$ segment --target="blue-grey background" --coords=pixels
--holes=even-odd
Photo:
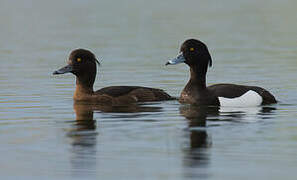
[[[0,0],[0,9],[0,173],[1,179],[168,179],[295,179],[297,174],[297,125],[296,120],[297,102],[296,88],[297,52],[297,31],[296,14],[297,0],[227,0],[223,1],[171,0],[160,1],[128,0],[119,1],[111,0],[81,0],[49,1],[27,0],[14,1]],[[221,83],[232,83],[261,86],[271,91],[281,103],[266,107],[244,108],[222,108],[219,113],[210,113],[200,109],[181,105],[176,101],[146,104],[131,110],[136,112],[109,113],[98,110],[93,111],[84,106],[74,106],[72,96],[75,86],[74,75],[51,76],[53,71],[66,64],[67,57],[74,48],[87,48],[96,54],[102,65],[98,70],[95,89],[112,85],[141,85],[165,89],[171,95],[178,96],[188,79],[188,67],[181,65],[165,67],[165,62],[177,54],[181,43],[188,38],[196,38],[206,42],[213,57],[213,67],[209,69],[207,78],[208,84]],[[85,114],[87,121],[77,121],[80,113]]]

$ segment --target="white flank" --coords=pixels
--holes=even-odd
[[[263,100],[261,96],[256,92],[252,90],[250,90],[241,96],[236,98],[232,98],[218,97],[220,104],[220,106],[231,107],[246,107],[257,106],[261,105],[261,104]]]

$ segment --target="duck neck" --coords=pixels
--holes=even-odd
[[[94,92],[93,89],[94,80],[95,78],[80,76],[76,78],[76,86],[75,95],[86,94],[92,94]]]
[[[201,65],[197,66],[199,65],[195,65],[190,67],[190,79],[188,83],[189,84],[191,84],[191,86],[194,86],[198,88],[199,89],[206,89],[206,79],[207,65],[205,66]]]

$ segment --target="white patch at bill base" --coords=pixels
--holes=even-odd
[[[252,90],[250,90],[246,92],[246,93],[239,97],[233,98],[218,97],[220,104],[220,106],[231,107],[245,107],[258,106],[262,104],[263,98],[256,92]]]

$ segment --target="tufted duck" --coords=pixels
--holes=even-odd
[[[182,63],[186,63],[190,68],[190,79],[189,81],[181,93],[179,101],[182,103],[201,105],[233,106],[241,107],[248,106],[256,106],[260,105],[276,103],[277,102],[275,98],[271,93],[264,89],[260,87],[254,86],[248,86],[232,84],[217,84],[207,87],[206,86],[206,75],[208,67],[212,65],[212,60],[210,54],[206,45],[202,42],[198,40],[194,39],[190,39],[185,41],[182,45],[180,49],[180,54],[175,58],[167,62],[166,65],[172,65]]]
[[[76,76],[76,89],[73,98],[77,101],[85,101],[97,103],[107,105],[124,105],[139,102],[157,101],[170,100],[175,99],[169,95],[162,90],[153,88],[136,86],[114,86],[106,87],[94,92],[93,87],[96,75],[96,63],[99,64],[99,63],[94,54],[88,50],[82,49],[77,49],[72,51],[69,57],[68,65],[56,71],[54,71],[53,75],[68,73],[70,72]]]

